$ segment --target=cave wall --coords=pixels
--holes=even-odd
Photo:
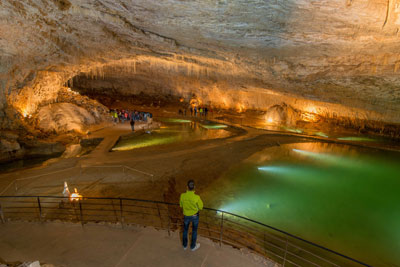
[[[193,91],[206,101],[230,108],[237,108],[238,104],[250,108],[266,109],[277,103],[287,103],[299,109],[311,109],[327,116],[343,116],[397,123],[400,110],[400,96],[398,72],[400,65],[399,45],[400,0],[331,0],[309,1],[301,0],[273,1],[254,0],[218,1],[203,1],[93,0],[34,0],[24,1],[0,0],[0,117],[2,128],[17,128],[21,125],[14,122],[50,103],[57,102],[57,96],[66,81],[79,74],[106,78],[94,87],[122,94],[141,91],[182,95],[188,97]],[[137,73],[120,77],[103,70],[103,66],[120,65],[125,68],[132,68],[135,62],[145,70],[142,77]]]
[[[241,112],[248,109],[265,111],[276,105],[288,105],[297,110],[332,119],[343,117],[352,120],[368,120],[386,123],[400,123],[400,118],[396,110],[394,111],[389,108],[380,112],[350,105],[339,104],[335,102],[326,102],[304,98],[287,92],[278,92],[265,82],[254,77],[249,78],[249,75],[245,75],[236,69],[236,66],[225,66],[220,62],[213,61],[211,65],[205,62],[187,63],[194,60],[188,60],[181,62],[147,58],[119,62],[109,65],[100,66],[88,72],[75,76],[71,81],[71,86],[81,93],[90,95],[94,97],[104,95],[112,98],[117,96],[121,99],[146,94],[154,97],[172,95],[178,98],[183,97],[187,102],[194,94],[202,104],[225,109],[233,109]]]

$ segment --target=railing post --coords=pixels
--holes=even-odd
[[[80,212],[80,218],[82,226],[84,225],[83,219],[82,206],[81,199],[78,199]]]
[[[267,256],[266,247],[266,239],[265,230],[263,233],[263,238],[264,244],[263,245],[265,256]]]
[[[286,262],[287,251],[288,245],[288,239],[286,239],[285,250],[283,261],[283,262],[282,266],[284,267]]]
[[[224,212],[222,211],[221,221],[220,234],[220,246],[222,246],[222,241],[223,237],[222,239],[223,233],[223,224]]]
[[[167,209],[168,221],[168,227],[167,225],[168,229],[168,234],[170,237],[170,219],[171,221],[169,210],[169,205],[168,204],[164,204],[167,205]]]
[[[160,210],[158,203],[156,203],[157,207],[158,214],[160,219],[160,224],[161,230],[163,228],[162,225],[162,220]]]
[[[5,224],[5,220],[2,208],[1,203],[0,205],[0,218],[3,224],[4,222]]]
[[[42,212],[40,200],[40,197],[37,197],[38,206],[39,210],[39,220],[41,220],[42,216]]]
[[[121,220],[121,224],[122,228],[124,228],[124,224],[123,209],[123,203],[121,198],[119,198],[120,208],[120,215],[121,219],[119,220]]]

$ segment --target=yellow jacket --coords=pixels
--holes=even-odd
[[[198,211],[203,209],[203,203],[199,195],[196,195],[194,191],[189,191],[189,190],[185,192],[187,193],[182,193],[180,197],[180,207],[183,208],[183,214],[186,216],[190,216],[194,215],[199,212]]]

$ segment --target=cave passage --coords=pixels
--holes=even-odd
[[[400,53],[400,0],[279,0],[192,1],[108,0],[85,1],[73,0],[0,0],[0,196],[62,195],[64,182],[78,189],[83,196],[133,198],[178,203],[180,194],[186,190],[187,179],[195,179],[197,192],[204,198],[206,206],[231,212],[260,221],[377,266],[400,266],[399,195],[396,191],[400,186]],[[151,120],[130,121],[127,114],[134,111],[152,114]]]

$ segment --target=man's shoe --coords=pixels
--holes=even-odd
[[[200,243],[196,243],[196,246],[195,247],[190,250],[193,251],[194,251],[200,248]]]
[[[183,247],[183,248],[186,252],[187,248],[187,247]]]

